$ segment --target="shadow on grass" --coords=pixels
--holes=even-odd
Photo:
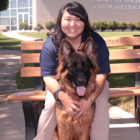
[[[0,38],[0,40],[11,40],[11,38]]]
[[[11,40],[11,41],[4,42],[0,42],[0,49],[4,49],[15,50],[21,50],[21,41],[15,41]],[[9,40],[10,40],[10,39],[9,38]]]
[[[109,99],[109,101],[111,104],[117,106],[115,105],[119,105],[123,103],[127,103],[131,102],[134,98],[133,96],[128,96],[130,97],[123,97],[113,98]]]
[[[7,45],[20,45],[21,43],[21,41],[11,41],[7,42],[0,42],[0,45],[4,46]]]
[[[33,88],[34,86],[34,78],[32,77],[21,77],[21,70],[20,68],[16,74],[16,81],[18,89],[22,89]],[[34,65],[32,64],[25,64],[24,67],[31,67]]]

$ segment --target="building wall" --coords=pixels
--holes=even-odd
[[[140,0],[74,0],[80,3],[84,6],[88,13],[90,22],[95,21],[101,20],[110,21],[114,20],[121,21],[140,21],[139,15],[140,11]],[[62,5],[73,0],[36,0],[37,2],[37,16],[36,14],[37,21],[35,22],[43,24],[44,26],[44,22],[45,22],[49,20],[55,21],[57,17],[59,11]]]

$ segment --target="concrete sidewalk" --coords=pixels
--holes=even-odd
[[[8,37],[17,39],[25,41],[33,41],[37,38],[33,38],[20,35],[16,32],[2,32],[2,34]]]
[[[22,103],[20,102],[14,102],[8,101],[6,100],[7,96],[15,92],[15,90],[19,90],[18,89],[15,82],[15,75],[18,70],[22,65],[20,63],[20,56],[22,52],[18,51],[6,50],[0,49],[0,127],[0,140],[25,140],[25,126],[24,117],[22,109]],[[140,140],[140,138],[139,125],[135,123],[135,121],[134,116],[116,107],[109,104],[110,124],[110,129],[109,140]],[[18,34],[14,35],[14,37],[18,38]],[[23,40],[26,40],[27,37],[22,37]],[[28,38],[29,41],[32,38]]]
[[[7,90],[18,90],[17,85],[15,79],[16,74],[19,69],[24,65],[20,63],[21,58],[21,54],[25,53],[20,51],[14,50],[8,50],[0,49],[0,92]],[[8,37],[19,39],[23,41],[32,41],[36,39],[37,38],[31,38],[24,36],[19,35],[17,32],[2,32],[2,34]]]

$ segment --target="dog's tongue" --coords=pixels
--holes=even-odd
[[[84,96],[85,92],[85,90],[86,90],[84,86],[80,86],[78,87],[77,88],[77,94],[80,96]]]

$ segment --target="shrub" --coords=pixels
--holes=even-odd
[[[137,21],[136,28],[138,30],[140,30],[140,20],[138,23]]]
[[[32,25],[28,25],[28,30],[32,30]]]
[[[99,28],[102,32],[105,31],[108,27],[108,25],[106,21],[99,21],[97,22],[98,30]]]
[[[119,29],[119,23],[115,20],[113,21],[109,21],[108,24],[108,29],[111,29],[113,31],[117,29]]]
[[[90,24],[91,27],[94,31],[99,29],[98,26],[97,22],[95,21],[91,23]]]
[[[46,22],[45,21],[45,25],[46,29],[47,29],[51,32],[52,29],[54,28],[55,24],[54,22],[50,21]]]
[[[136,29],[136,23],[134,23],[131,21],[129,21],[127,25],[130,30],[132,31]]]
[[[19,28],[20,30],[24,29],[26,31],[27,30],[31,30],[32,28],[32,26],[30,24],[29,26],[27,22],[20,22],[19,24]]]
[[[20,22],[19,25],[19,30],[22,30],[23,28],[23,22]]]
[[[37,23],[37,26],[33,29],[35,30],[39,31],[38,32],[43,29],[44,29],[42,25],[39,23]]]
[[[127,23],[123,21],[120,21],[119,24],[119,30],[120,28],[123,32],[126,28],[127,30]]]
[[[23,23],[23,28],[25,31],[28,30],[28,23],[26,22]]]

